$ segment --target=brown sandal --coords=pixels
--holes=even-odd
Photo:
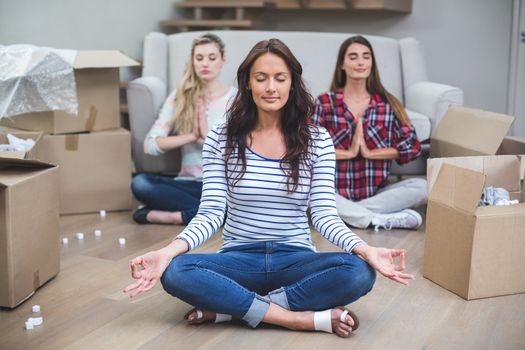
[[[218,323],[230,321],[232,320],[232,316],[231,315],[216,313],[215,316],[215,320],[209,320],[209,322]],[[191,322],[202,320],[204,313],[201,309],[193,308],[185,314],[184,319],[188,320],[190,314],[194,312],[198,313],[197,314],[197,318]],[[198,323],[204,323],[202,322],[195,322]]]

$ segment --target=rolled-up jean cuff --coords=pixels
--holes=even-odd
[[[252,328],[256,328],[261,321],[264,317],[270,305],[270,301],[267,299],[255,294],[255,297],[250,307],[242,319]]]

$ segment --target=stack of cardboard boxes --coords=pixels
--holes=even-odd
[[[131,206],[130,182],[131,178],[131,166],[130,133],[120,127],[119,88],[119,68],[138,65],[137,62],[117,51],[78,51],[74,64],[74,71],[77,90],[78,108],[78,116],[70,115],[62,111],[54,111],[24,114],[9,118],[0,119],[0,124],[12,128],[45,132],[39,143],[37,158],[42,161],[59,165],[60,197],[60,214],[73,214],[95,212],[102,210],[128,210]]]
[[[61,111],[30,113],[0,120],[0,143],[6,143],[5,137],[8,131],[21,138],[33,138],[37,144],[28,152],[0,152],[0,306],[14,307],[29,297],[40,286],[57,274],[59,270],[59,238],[58,215],[131,209],[130,181],[132,168],[130,132],[120,127],[119,90],[119,67],[136,66],[138,63],[117,51],[78,51],[74,65],[78,104],[78,117]]]
[[[431,139],[431,157],[428,161],[427,174],[429,185],[423,275],[467,300],[525,292],[525,270],[521,265],[521,257],[525,250],[525,138],[505,137],[513,122],[513,117],[469,108],[453,107],[448,112],[438,126]],[[509,192],[510,198],[519,200],[519,204],[508,206],[478,206],[485,186],[504,188]]]

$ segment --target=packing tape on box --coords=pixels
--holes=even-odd
[[[77,151],[78,149],[79,139],[79,135],[77,134],[73,134],[69,135],[66,135],[65,138],[65,149],[68,151]]]
[[[39,272],[39,270],[38,270],[34,272],[33,277],[33,286],[34,290],[35,290],[41,286]]]
[[[92,132],[95,126],[98,112],[95,106],[91,106],[89,111],[89,115],[86,121],[85,128],[85,129]]]

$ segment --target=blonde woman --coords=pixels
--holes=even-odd
[[[162,107],[158,118],[145,138],[144,150],[147,154],[158,155],[181,147],[182,158],[181,170],[177,177],[148,174],[140,174],[134,177],[131,185],[134,196],[145,205],[133,214],[134,220],[140,224],[156,223],[161,224],[188,224],[197,213],[202,191],[202,145],[210,128],[225,121],[225,114],[230,101],[236,95],[236,89],[220,81],[220,73],[225,61],[224,44],[220,38],[212,34],[204,34],[193,41],[190,58],[178,88],[170,94]]]

